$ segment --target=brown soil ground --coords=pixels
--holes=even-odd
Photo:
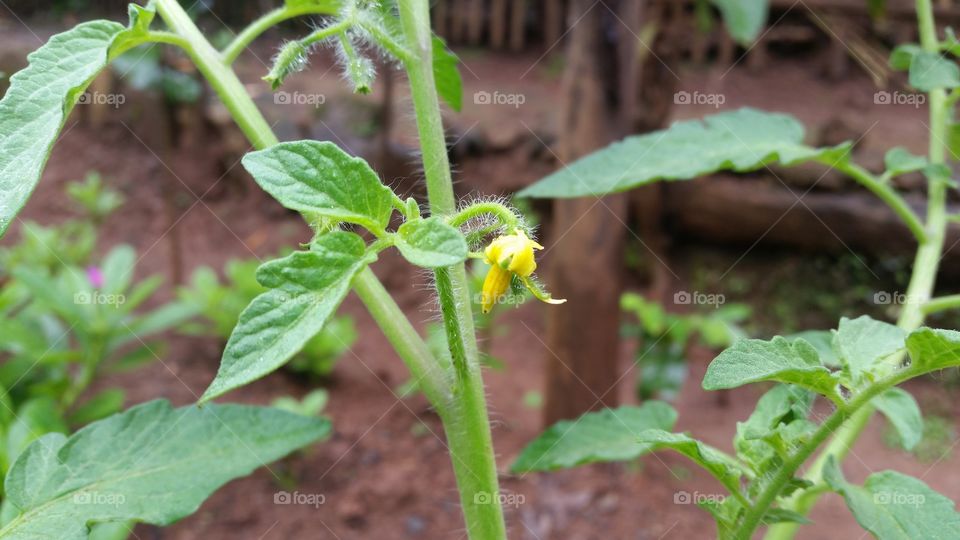
[[[392,390],[406,380],[405,369],[355,297],[349,297],[342,309],[356,318],[361,338],[335,370],[327,413],[335,424],[332,438],[280,463],[270,465],[221,489],[193,515],[168,528],[137,527],[136,537],[146,539],[299,539],[303,538],[456,539],[465,537],[441,425],[422,397],[399,399]],[[542,391],[544,366],[551,354],[541,341],[544,306],[528,305],[505,313],[501,320],[510,332],[493,340],[490,351],[507,365],[502,371],[487,370],[486,382],[504,491],[522,496],[523,503],[506,510],[512,539],[672,539],[711,538],[714,533],[710,516],[693,505],[674,502],[680,491],[708,496],[723,493],[716,483],[682,458],[667,452],[645,457],[636,463],[592,466],[551,474],[509,475],[505,468],[542,429],[539,411],[524,404],[525,393]],[[40,187],[22,217],[44,222],[58,221],[67,211],[61,188],[88,169],[101,170],[129,201],[108,223],[103,245],[130,242],[142,256],[139,272],[170,274],[171,222],[161,195],[173,189],[177,213],[173,228],[182,243],[185,270],[203,264],[219,267],[230,257],[268,256],[280,246],[309,239],[305,227],[257,190],[249,179],[229,175],[210,200],[196,198],[213,187],[221,171],[206,153],[213,140],[163,158],[180,181],[171,179],[152,151],[130,134],[150,129],[113,122],[98,130],[72,121],[56,147]],[[557,103],[558,76],[548,61],[538,62],[537,55],[494,56],[464,51],[465,111],[454,120],[460,134],[481,130],[487,140],[508,140],[523,132],[552,133]],[[920,144],[923,127],[902,119],[915,111],[873,108],[870,88],[860,80],[828,85],[802,66],[784,65],[775,73],[743,74],[739,69],[718,80],[716,72],[683,72],[687,89],[718,88],[729,96],[725,108],[745,105],[789,111],[819,123],[854,102],[889,123],[870,144]],[[131,403],[164,397],[179,405],[192,403],[216,374],[221,345],[215,341],[171,335],[168,356],[135,374],[104,382],[126,386]],[[752,387],[732,391],[725,406],[698,386],[710,354],[702,351],[691,359],[692,372],[677,402],[680,430],[687,430],[720,448],[729,449],[736,422],[747,417],[761,389]],[[875,420],[844,465],[849,478],[860,480],[873,471],[891,468],[921,477],[935,489],[957,500],[960,492],[956,455],[928,465],[882,444],[883,421]],[[461,193],[501,193],[542,176],[555,166],[518,151],[466,162],[460,167]],[[433,319],[425,276],[387,255],[375,267],[417,325]],[[857,539],[863,534],[837,496],[825,496],[800,538]],[[287,373],[280,372],[229,395],[229,401],[264,404],[280,394],[302,395],[310,389]],[[293,78],[287,91],[306,88],[327,94],[327,105],[357,100],[343,92],[336,69],[322,76],[329,66],[320,58],[309,73]],[[525,93],[528,102],[520,108],[478,106],[472,101],[474,91],[494,90]],[[298,492],[324,495],[325,503],[319,507],[276,505],[272,499],[291,477]],[[291,115],[275,106],[256,79],[264,69],[252,56],[244,60],[244,74],[274,119]],[[941,403],[938,412],[955,418],[956,408],[940,385],[926,381],[916,386],[924,404]],[[625,341],[622,352],[623,382],[619,391],[625,402],[632,402],[634,344]],[[409,143],[409,105],[398,83],[400,110],[396,141]],[[310,123],[312,130],[350,131],[324,117]],[[690,118],[710,111],[678,108],[677,114]],[[259,58],[269,58],[270,49],[258,49]]]

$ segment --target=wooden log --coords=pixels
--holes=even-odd
[[[754,178],[719,175],[692,181],[666,183],[664,200],[666,219],[675,238],[694,238],[700,241],[734,245],[745,249],[755,245],[790,247],[815,252],[846,253],[848,249],[876,256],[896,254],[908,255],[915,250],[916,244],[910,232],[887,206],[867,191],[857,189],[840,192],[813,191],[804,195],[805,189],[788,190],[775,180],[761,177]],[[944,272],[960,272],[960,250],[947,250],[942,267]],[[946,247],[960,241],[960,227],[955,225],[950,227]],[[906,199],[920,212],[924,206],[923,196],[919,194],[907,194]]]

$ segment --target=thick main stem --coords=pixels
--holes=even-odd
[[[922,325],[926,314],[924,308],[932,295],[943,250],[947,224],[946,199],[947,179],[934,172],[928,178],[928,202],[925,235],[919,246],[914,262],[913,271],[906,295],[906,300],[898,320],[898,327],[910,332]],[[814,482],[814,486],[797,494],[782,506],[804,515],[812,509],[823,490],[822,470],[830,457],[842,462],[867,425],[875,410],[872,405],[866,404],[852,415],[836,432],[830,442],[813,463],[805,475],[806,479]],[[947,95],[943,89],[935,89],[930,92],[929,117],[930,121],[929,160],[933,165],[945,164],[947,155],[947,122],[948,108]],[[915,0],[922,47],[926,52],[938,53],[939,47],[930,0]],[[771,526],[766,535],[766,540],[788,540],[794,537],[799,525],[791,522]]]
[[[454,363],[461,362],[454,390],[454,398],[449,411],[444,416],[444,423],[468,533],[471,538],[487,540],[506,539],[506,533],[501,506],[498,501],[499,489],[494,453],[479,362],[471,302],[464,264],[462,263],[435,273],[438,291],[449,297],[449,302],[440,302],[452,354],[459,352],[465,357],[460,359],[454,358]],[[427,0],[408,0],[398,3],[406,44],[412,57],[405,63],[407,69],[419,136],[431,213],[435,215],[451,215],[457,210],[439,103],[433,71],[432,35]]]
[[[171,30],[185,40],[185,48],[232,115],[255,149],[263,149],[278,143],[278,139],[234,72],[213,48],[176,0],[157,0],[157,9]],[[426,394],[441,412],[449,401],[448,392],[442,391],[447,385],[438,371],[427,346],[412,327],[392,298],[368,267],[358,275],[354,283],[355,291],[367,307],[415,378],[419,379]]]

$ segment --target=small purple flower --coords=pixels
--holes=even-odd
[[[99,289],[103,287],[104,283],[104,276],[102,272],[99,267],[93,266],[89,266],[86,270],[87,277],[89,281],[94,288]]]

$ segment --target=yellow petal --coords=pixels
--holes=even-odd
[[[511,272],[503,269],[494,263],[490,268],[486,276],[482,287],[481,298],[481,309],[484,314],[489,313],[497,302],[506,292],[509,286],[511,277]]]

